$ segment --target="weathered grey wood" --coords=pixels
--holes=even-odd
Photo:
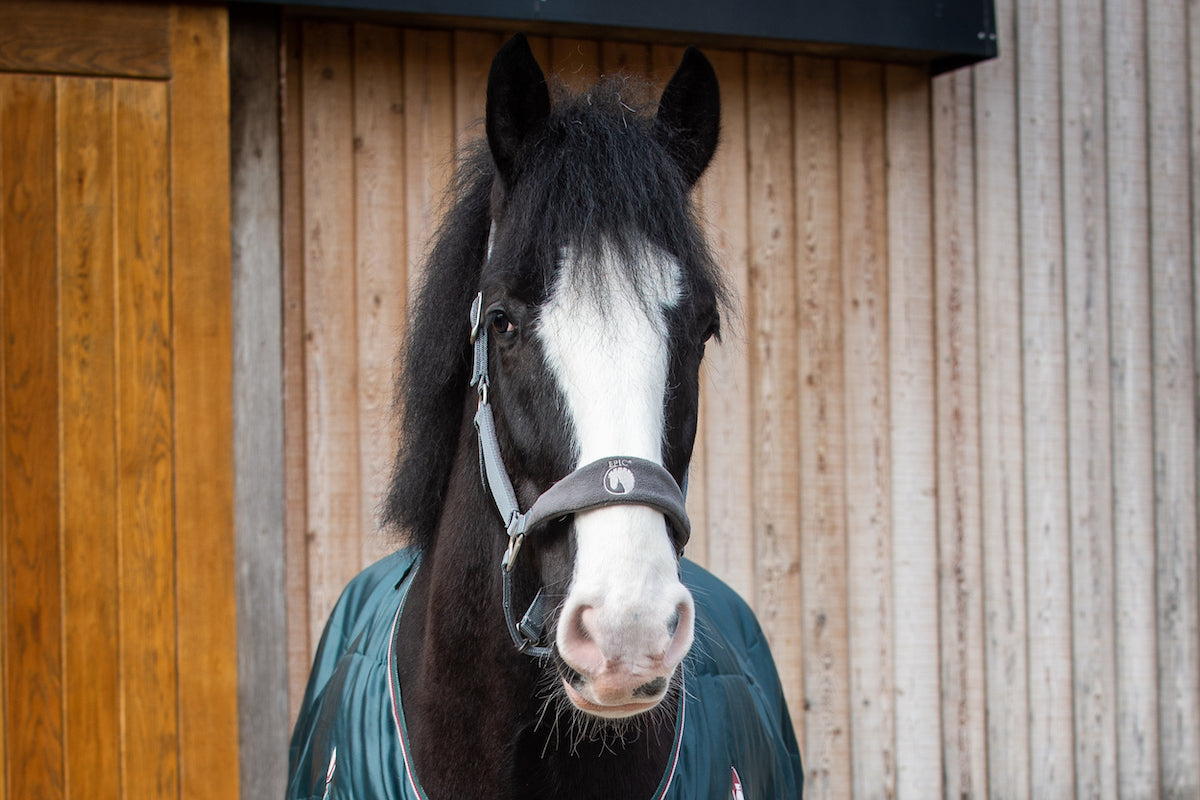
[[[235,471],[240,759],[240,788],[242,798],[282,797],[286,781],[288,735],[289,731],[284,564],[281,233],[278,58],[279,36],[275,12],[251,13],[239,10],[231,15],[230,38]]]
[[[1108,245],[1112,434],[1113,481],[1112,534],[1113,542],[1117,693],[1117,770],[1119,796],[1131,800],[1150,800],[1159,796],[1159,759],[1156,627],[1147,623],[1156,617],[1153,416],[1149,247],[1145,11],[1141,4],[1125,4],[1106,13],[1106,60]]]
[[[1074,768],[1068,487],[1066,357],[1064,309],[1061,159],[1062,139],[1058,2],[1054,0],[1018,0],[1017,19],[1019,24],[1017,102],[1020,111],[1018,133],[1020,196],[1021,316],[1024,417],[1026,553],[1027,577],[1031,783],[1034,798],[1060,798],[1074,795]]]
[[[696,460],[737,475],[724,487],[697,484],[698,522],[720,532],[707,541],[708,564],[757,603],[788,687],[813,797],[857,795],[1031,797],[1195,797],[1200,730],[1195,450],[1197,285],[1193,256],[1200,231],[1197,103],[1200,20],[1178,1],[996,0],[1002,58],[931,82],[911,69],[796,58],[765,71],[766,54],[731,53],[719,64],[729,127],[700,195],[746,305],[747,347],[724,351],[709,362],[704,441]],[[490,37],[463,29],[428,42],[426,31],[388,29],[403,64],[379,66],[389,80],[404,79],[404,153],[368,138],[338,151],[359,192],[354,248],[361,261],[372,229],[399,215],[393,248],[420,255],[451,142],[478,99],[479,54],[462,50]],[[287,600],[300,617],[337,582],[308,587],[308,563],[342,546],[363,554],[357,526],[308,526],[307,489],[292,494],[287,556],[304,567]],[[302,189],[297,90],[283,153],[288,212],[299,219],[329,182],[309,180]],[[318,629],[290,633],[292,692],[302,687]],[[360,120],[381,84],[357,59],[354,107]],[[305,448],[304,419],[321,411],[293,394],[287,436]],[[292,303],[321,304],[315,282],[291,281]],[[329,486],[302,455],[292,472],[315,487]],[[571,52],[619,53],[621,44],[570,41]],[[373,499],[362,460],[358,507],[364,515]],[[343,231],[352,228],[336,206],[316,216]],[[284,264],[298,275],[311,267],[300,247]],[[397,106],[388,104],[388,127],[398,139]],[[289,75],[300,77],[301,51],[294,50]],[[532,42],[548,64],[552,41]],[[654,64],[677,61],[654,49]],[[390,212],[382,197],[405,197]]]
[[[895,714],[897,731],[920,730],[923,736],[896,736],[896,798],[941,797],[943,782],[939,656],[937,420],[935,346],[933,201],[934,193],[932,132],[930,116],[931,88],[926,71],[911,67],[890,65],[885,72],[887,190],[889,357],[892,510],[894,530],[892,572],[894,613],[897,620],[894,650],[896,695]]]
[[[974,69],[976,249],[978,284],[978,362],[980,390],[981,536],[983,544],[988,780],[989,796],[1017,799],[1030,797],[1028,650],[1025,583],[1024,452],[1022,412],[1021,330],[1014,322],[1020,317],[1019,218],[1017,63],[1012,45],[1016,35],[1015,0],[996,0],[997,23],[1007,56]]]
[[[1196,673],[1200,662],[1196,486],[1196,397],[1192,298],[1195,267],[1190,226],[1189,132],[1187,50],[1187,5],[1180,0],[1160,1],[1146,4],[1149,159],[1149,198],[1155,489],[1155,517],[1157,550],[1160,797],[1193,798],[1200,794],[1200,685]]]
[[[938,77],[933,86],[934,218],[937,354],[937,503],[940,599],[941,603],[942,733],[946,797],[974,797],[987,784],[983,577],[981,529],[981,496],[978,337],[978,316],[973,171],[970,143],[973,139],[972,88],[967,74],[959,73]]]
[[[1111,405],[1109,391],[1107,234],[1105,168],[1103,7],[1099,0],[1062,0],[1061,58],[1065,299],[1066,303],[1069,485],[1076,789],[1078,797],[1109,798],[1117,797],[1115,704],[1114,601],[1112,591],[1096,591],[1099,586],[1113,586]]]

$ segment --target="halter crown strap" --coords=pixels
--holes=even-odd
[[[511,570],[526,535],[548,522],[571,514],[613,505],[644,505],[658,510],[667,517],[677,551],[681,554],[690,536],[690,524],[686,511],[684,494],[672,475],[661,465],[643,458],[619,456],[600,459],[577,469],[560,480],[539,496],[527,512],[522,513],[500,452],[489,395],[487,324],[482,312],[482,292],[474,300],[471,310],[471,335],[474,351],[471,385],[479,390],[479,405],[473,421],[478,432],[481,478],[491,495],[509,536],[509,545],[502,562],[504,585],[503,607],[509,632],[521,652],[537,657],[550,656],[551,648],[538,644],[544,628],[545,598],[541,588],[520,623],[515,622],[511,599]]]

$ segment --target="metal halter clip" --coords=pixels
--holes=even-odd
[[[479,332],[482,319],[482,292],[479,292],[473,300],[470,312],[470,317],[471,329],[470,338],[471,344],[475,342]]]
[[[516,557],[520,550],[526,534],[523,533],[510,536],[508,546],[502,561],[502,567],[505,572],[510,572],[515,562]]]
[[[518,512],[514,512],[507,526],[509,539],[508,546],[502,561],[502,567],[505,572],[510,572],[526,536],[526,529],[523,516]]]

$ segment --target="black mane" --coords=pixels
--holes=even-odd
[[[648,244],[675,257],[681,266],[684,293],[723,304],[726,296],[712,257],[699,230],[689,195],[693,177],[685,174],[662,140],[661,121],[640,112],[632,98],[642,94],[627,79],[607,79],[586,94],[558,97],[541,134],[522,151],[511,188],[498,178],[492,155],[483,143],[467,151],[461,161],[453,204],[440,226],[425,266],[424,283],[413,303],[398,383],[401,426],[399,449],[381,520],[419,547],[429,548],[439,518],[463,420],[470,368],[468,309],[483,277],[488,238],[493,215],[500,224],[488,273],[504,274],[509,283],[520,286],[531,303],[542,303],[550,291],[562,248],[569,247],[590,263],[605,248],[614,248],[628,268],[631,285],[641,286],[636,269]]]

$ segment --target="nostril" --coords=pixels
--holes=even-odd
[[[679,603],[668,621],[669,642],[664,661],[669,664],[676,664],[684,657],[691,646],[694,634],[693,625],[694,608],[689,596],[688,601]]]
[[[667,678],[663,677],[658,677],[636,688],[633,693],[633,697],[644,698],[649,698],[656,697],[664,692],[667,687]]]
[[[594,622],[595,611],[593,607],[589,606],[582,606],[577,612],[575,616],[575,634],[581,641],[592,641],[591,629]]]
[[[579,606],[567,610],[559,643],[560,654],[571,667],[586,675],[600,668],[603,660],[595,636],[596,610],[591,606]]]

